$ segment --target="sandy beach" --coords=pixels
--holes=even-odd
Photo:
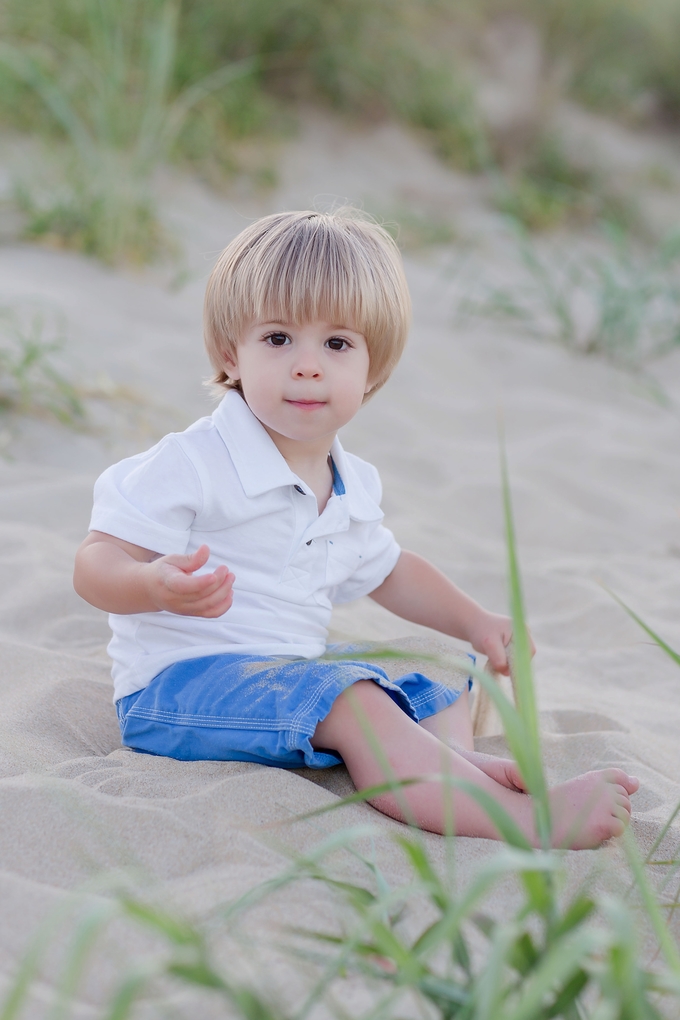
[[[606,590],[608,586],[678,650],[680,644],[680,350],[651,364],[646,377],[476,319],[456,323],[456,296],[469,273],[502,273],[508,250],[500,219],[488,212],[477,182],[445,169],[409,135],[392,125],[363,131],[311,113],[298,137],[280,145],[279,187],[266,195],[215,196],[197,182],[168,172],[159,183],[167,222],[183,241],[182,269],[112,270],[77,255],[24,245],[0,246],[0,302],[56,308],[67,319],[66,365],[86,393],[92,425],[77,431],[41,418],[9,419],[2,433],[4,459],[0,465],[0,818],[0,990],[42,918],[58,903],[104,869],[137,868],[167,901],[199,917],[284,868],[290,850],[306,850],[343,825],[376,824],[375,852],[389,880],[403,880],[408,868],[390,837],[399,827],[364,805],[272,830],[261,825],[291,818],[352,790],[344,769],[290,772],[241,763],[186,763],[136,754],[120,747],[106,656],[107,618],[75,596],[71,584],[73,554],[86,532],[94,479],[105,466],[212,411],[203,381],[209,373],[201,337],[201,306],[206,277],[217,253],[254,214],[336,200],[360,203],[385,215],[406,203],[451,222],[460,246],[405,255],[415,320],[407,352],[390,382],[343,432],[343,445],[378,466],[383,479],[385,520],[403,546],[423,554],[491,610],[507,611],[499,458],[499,419],[503,422],[529,622],[538,648],[535,665],[547,771],[552,782],[614,764],[641,778],[631,827],[642,849],[649,847],[680,798],[680,672],[627,616]],[[269,949],[278,925],[326,918],[330,906],[307,886],[255,911],[246,928],[256,936],[273,986],[294,1002],[305,975]],[[385,641],[429,636],[365,599],[335,611],[332,637]],[[77,1015],[90,1016],[104,996],[117,961],[134,955],[140,946],[118,942],[113,931],[86,987]],[[569,875],[580,880],[599,862],[616,886],[622,851],[614,842],[602,851],[568,854]],[[498,848],[490,840],[459,839],[456,852],[461,882]],[[42,1016],[56,957],[36,991],[29,1015]],[[501,753],[502,736],[479,737],[479,748]],[[442,859],[443,839],[426,837],[434,859]],[[674,827],[666,842],[673,849],[680,834]]]

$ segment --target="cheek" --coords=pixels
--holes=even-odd
[[[357,366],[356,362],[351,371],[347,373],[346,385],[348,396],[351,394],[351,398],[360,404],[363,400],[369,381],[369,374],[370,368],[367,355]]]
[[[242,375],[243,382],[253,388],[268,390],[275,384],[277,373],[267,359],[250,356],[240,359],[239,365]]]
[[[364,399],[366,383],[362,376],[358,378],[355,376],[348,380],[342,391],[342,403],[349,413],[354,414],[360,407]]]

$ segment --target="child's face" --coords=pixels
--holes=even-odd
[[[313,322],[302,325],[278,322],[252,323],[238,343],[235,361],[225,354],[228,375],[235,380],[240,380],[244,396],[251,410],[268,429],[292,440],[311,442],[333,434],[355,415],[369,389],[369,353],[364,336],[356,331],[324,322]]]

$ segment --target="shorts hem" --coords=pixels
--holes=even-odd
[[[310,742],[319,723],[326,718],[339,694],[360,680],[371,680],[379,685],[404,712],[417,723],[454,703],[462,692],[433,681],[420,673],[410,673],[393,682],[379,666],[361,661],[330,662],[274,657],[225,654],[182,660],[162,671],[148,686],[116,701],[123,747],[182,760],[249,761],[286,768],[307,767],[322,769],[342,763],[341,756],[330,751],[316,751]]]

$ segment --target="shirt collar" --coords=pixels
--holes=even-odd
[[[336,498],[347,502],[348,511],[351,518],[358,521],[374,521],[382,519],[383,513],[378,503],[369,495],[346,454],[337,436],[331,448],[330,452],[345,487],[345,495]]]
[[[251,498],[283,486],[293,486],[302,482],[290,468],[264,427],[251,411],[245,400],[238,391],[228,391],[213,413],[212,419],[231,456],[233,463],[246,495]],[[350,517],[358,521],[374,521],[382,518],[383,514],[378,504],[370,497],[336,437],[330,451],[345,488],[345,494],[341,496],[333,495],[330,499],[344,502]]]
[[[245,400],[237,390],[228,391],[212,416],[217,429],[228,449],[246,496],[253,498],[278,487],[297,484],[298,480],[279,451],[264,427],[251,411]]]

